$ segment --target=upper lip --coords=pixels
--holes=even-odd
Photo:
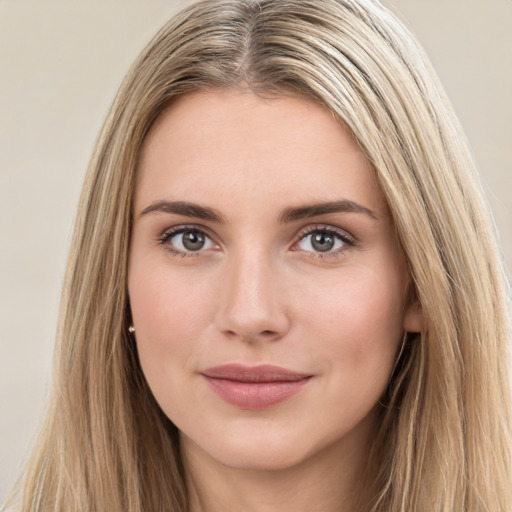
[[[231,363],[218,366],[212,367],[200,372],[204,376],[211,378],[230,380],[241,382],[265,382],[296,381],[311,377],[311,375],[297,372],[281,367],[269,364],[265,364],[254,366],[248,366],[235,363]]]

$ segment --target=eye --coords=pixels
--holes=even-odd
[[[166,232],[163,236],[160,241],[164,245],[166,245],[171,252],[183,255],[187,255],[191,253],[195,253],[210,249],[213,249],[218,247],[204,231],[195,227],[188,227],[179,227]]]
[[[335,253],[341,250],[346,246],[350,246],[354,245],[354,241],[347,235],[339,232],[331,228],[321,227],[323,228],[313,228],[302,235],[297,245],[299,249],[304,251],[322,254],[329,253]]]

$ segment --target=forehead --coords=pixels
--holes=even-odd
[[[370,202],[377,211],[385,209],[385,203],[369,162],[348,130],[324,107],[312,101],[291,97],[264,99],[250,92],[230,91],[198,91],[181,97],[161,114],[146,137],[139,163],[139,177],[136,196],[137,203],[163,198],[197,200],[214,202],[258,200],[270,207],[270,200],[303,202],[338,200],[345,195],[352,195],[348,199]]]

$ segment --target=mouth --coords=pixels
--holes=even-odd
[[[228,364],[214,367],[201,372],[214,393],[227,403],[242,409],[257,410],[267,408],[287,400],[301,391],[311,379],[312,375],[297,372],[284,368],[272,365],[261,365],[252,367],[238,364]]]

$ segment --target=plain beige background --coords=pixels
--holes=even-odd
[[[48,0],[0,0],[0,457],[0,501],[4,498],[26,456],[45,407],[51,374],[51,362],[61,284],[78,196],[90,152],[104,116],[126,70],[142,47],[156,30],[182,2],[178,0],[84,0],[75,2]],[[387,2],[416,34],[429,54],[465,128],[479,166],[500,233],[508,267],[512,268],[512,81],[512,0],[395,0]]]

